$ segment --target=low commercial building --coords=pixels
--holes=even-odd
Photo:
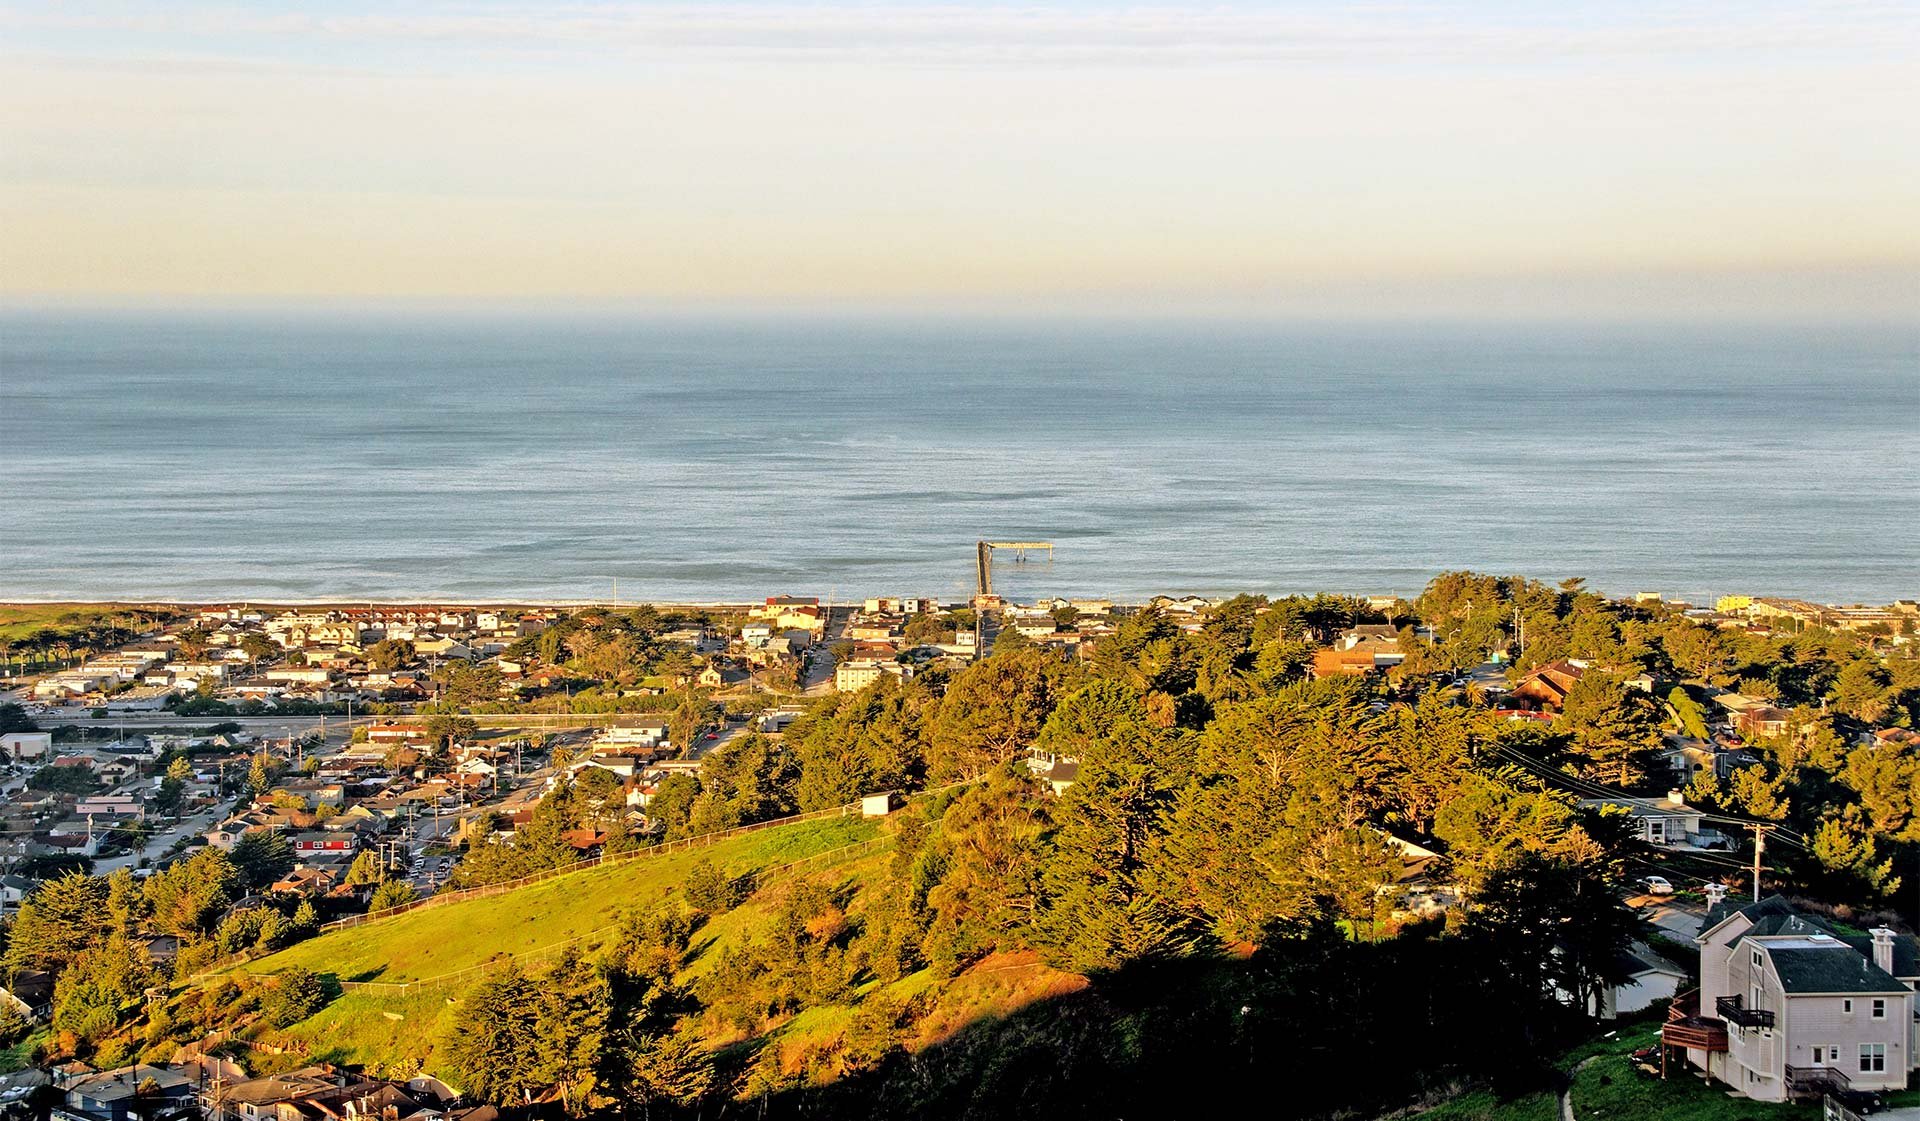
[[[42,760],[51,752],[52,737],[50,732],[38,731],[29,732],[17,731],[0,734],[0,755],[13,760]]]

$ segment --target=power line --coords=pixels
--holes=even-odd
[[[1543,776],[1552,778],[1574,788],[1577,792],[1629,802],[1653,809],[1661,808],[1657,801],[1632,795],[1561,771],[1542,761],[1525,755],[1509,747],[1497,746],[1494,752],[1531,768]],[[1779,839],[1804,850],[1805,835],[1777,823],[1700,811],[1701,819],[1750,827],[1758,825],[1787,834]]]

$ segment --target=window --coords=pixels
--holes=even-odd
[[[1852,999],[1842,999],[1842,1013],[1850,1016],[1854,1010],[1854,1003]]]
[[[1864,1043],[1859,1045],[1859,1072],[1864,1073],[1883,1073],[1886,1069],[1886,1043]]]
[[[1876,998],[1871,1001],[1871,1012],[1870,1014],[1872,1019],[1886,1019],[1887,1004],[1886,1000],[1882,998]]]
[[[1751,963],[1755,968],[1759,968],[1763,966],[1762,955],[1758,949],[1751,950]]]

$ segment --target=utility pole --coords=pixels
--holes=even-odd
[[[1760,879],[1762,868],[1761,861],[1766,833],[1777,827],[1756,822],[1750,825],[1754,835],[1754,841],[1752,899],[1757,903],[1760,899]]]

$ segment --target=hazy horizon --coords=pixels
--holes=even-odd
[[[1510,3],[1230,4],[1195,11],[1173,7],[742,4],[706,8],[639,2],[557,7],[517,2],[236,8],[191,2],[10,6],[0,21],[0,302],[33,305],[421,302],[476,307],[587,304],[676,311],[981,313],[1326,317],[1911,319],[1920,303],[1920,84],[1911,79],[1920,12],[1899,7],[1708,3],[1674,11],[1618,2],[1550,12]]]

